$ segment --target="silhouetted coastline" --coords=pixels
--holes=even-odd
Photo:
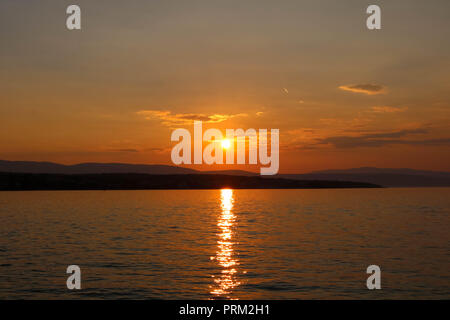
[[[110,174],[74,174],[70,175],[60,174],[5,173],[0,173],[0,190],[4,191],[47,190],[134,190],[157,189],[163,190],[176,189],[221,189],[225,188],[240,189],[301,189],[306,188],[310,189],[321,188],[381,188],[381,186],[375,184],[359,182],[339,181],[330,181],[296,180],[276,178],[269,179],[258,176],[249,177],[247,176],[188,174],[168,175],[157,175],[128,173]]]

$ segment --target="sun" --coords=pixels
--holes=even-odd
[[[221,145],[223,149],[227,149],[230,148],[231,144],[230,140],[228,139],[224,139],[221,141]]]

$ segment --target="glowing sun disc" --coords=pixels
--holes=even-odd
[[[223,139],[221,142],[221,144],[222,148],[226,149],[230,148],[231,144],[230,140],[228,139]]]

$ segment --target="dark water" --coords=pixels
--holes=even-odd
[[[301,299],[346,298],[367,299],[390,298],[450,298],[450,188],[313,190],[221,190],[181,191],[75,191],[43,192],[0,192],[0,298],[50,299],[59,298],[208,299],[224,298],[239,299]],[[69,291],[66,287],[66,267],[73,264],[80,265],[82,272],[82,291]],[[380,265],[382,271],[381,282],[382,290],[369,291],[366,287],[366,267],[372,264]]]

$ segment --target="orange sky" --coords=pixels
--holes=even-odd
[[[50,161],[69,164],[84,162],[170,163],[170,132],[178,126],[192,130],[192,120],[203,119],[207,128],[280,128],[280,173],[366,166],[401,167],[450,171],[450,24],[448,17],[449,1],[377,1],[382,9],[382,31],[368,31],[365,26],[365,4],[360,1],[202,1],[76,1],[82,10],[82,31],[68,31],[65,27],[65,9],[69,1],[47,1],[42,4],[5,0],[0,3],[0,37],[2,45],[0,52],[0,159],[13,160]],[[198,167],[198,169],[230,169],[228,166]],[[258,169],[239,166],[233,169]]]

